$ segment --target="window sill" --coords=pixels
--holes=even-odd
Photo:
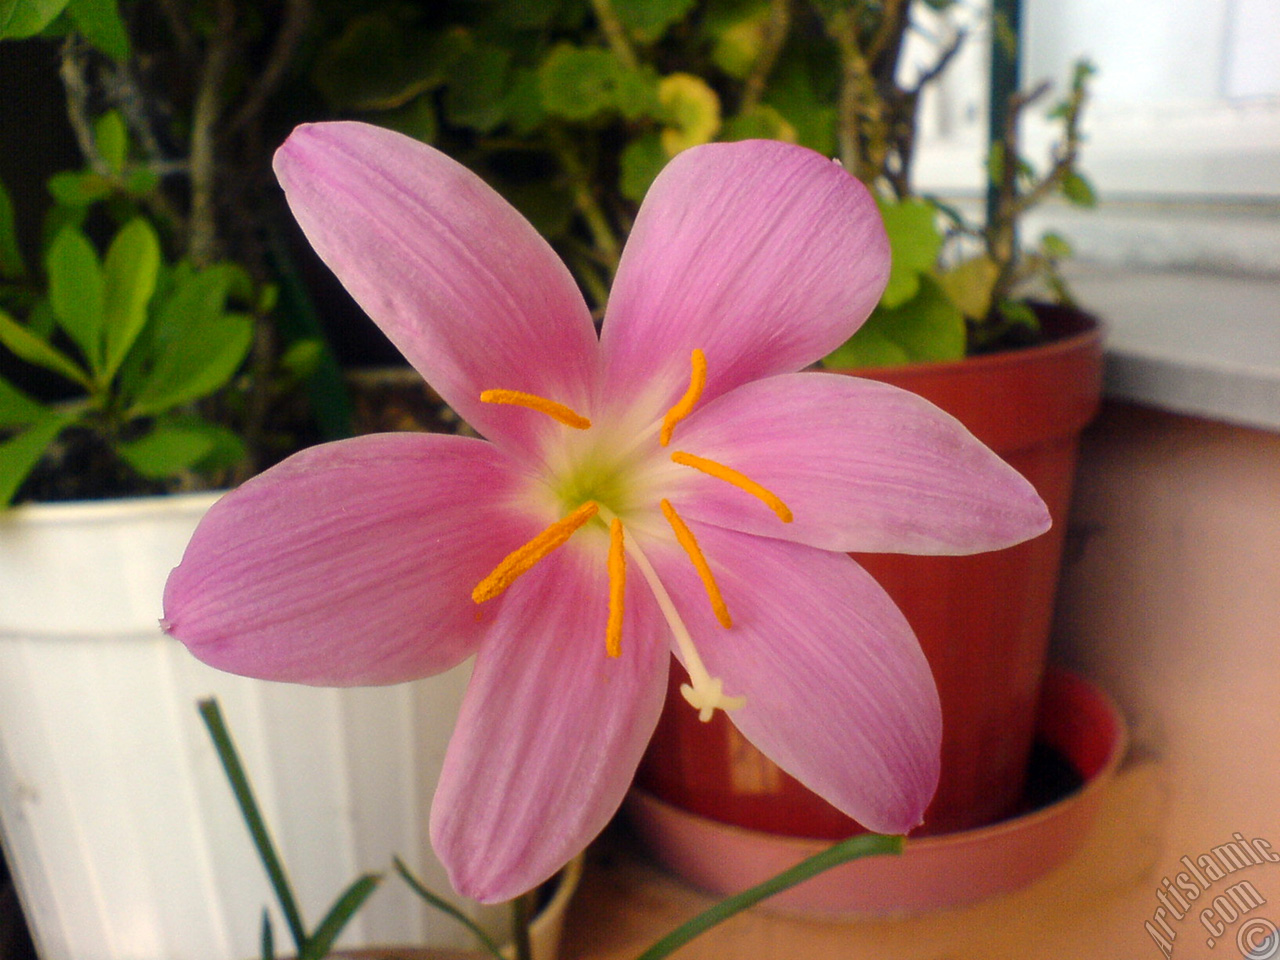
[[[1068,273],[1071,289],[1081,306],[1099,316],[1106,325],[1105,395],[1173,412],[1280,432],[1280,278],[1241,278],[1194,272],[1138,271],[1077,264]]]

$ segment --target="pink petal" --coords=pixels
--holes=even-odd
[[[671,446],[732,466],[778,496],[793,511],[794,521],[785,525],[758,500],[728,484],[691,470],[672,500],[683,515],[741,531],[788,539],[831,550],[928,554],[967,554],[1006,547],[1043,533],[1051,523],[1046,507],[1030,483],[972,436],[960,422],[914,394],[879,382],[835,374],[801,373],[749,383],[716,400],[677,427]]]
[[[864,187],[837,164],[807,149],[771,140],[709,144],[684,151],[669,163],[649,190],[627,243],[609,301],[602,337],[610,389],[631,402],[653,383],[659,386],[657,405],[669,404],[688,384],[691,350],[701,347],[708,360],[707,400],[743,382],[770,374],[798,370],[825,355],[848,338],[872,310],[887,280],[890,250],[878,209]]]
[[[723,679],[725,694],[746,696],[746,705],[729,716],[745,736],[774,762],[870,830],[902,834],[919,824],[939,777],[941,725],[940,707],[929,667],[907,622],[876,582],[846,555],[690,523],[711,564],[734,623],[727,631],[717,624],[690,564],[673,548],[655,551],[654,563],[682,613],[710,673]]]
[[[516,582],[501,599],[502,606],[479,653],[457,727],[449,747],[431,815],[431,840],[458,891],[486,903],[510,898],[543,881],[594,838],[616,812],[656,724],[665,693],[669,655],[664,623],[641,579],[629,576],[621,657],[612,660],[604,653],[607,591],[603,550],[579,549],[577,537]]]
[[[486,442],[450,436],[408,433],[367,436],[306,449],[220,499],[203,520],[164,590],[165,627],[200,659],[220,669],[258,678],[335,686],[386,684],[427,676],[451,667],[472,653],[484,629],[469,592],[507,553],[507,541],[524,542],[538,527],[499,505],[521,483],[500,451]]]
[[[483,389],[506,389],[534,393],[568,405],[586,415],[597,377],[598,343],[588,310],[568,270],[527,221],[473,173],[429,146],[388,130],[352,121],[299,126],[276,154],[275,168],[294,214],[315,249],[369,315],[440,394],[465,419],[488,437],[529,444],[531,434],[552,424],[544,415],[508,406],[481,405],[478,398]]]

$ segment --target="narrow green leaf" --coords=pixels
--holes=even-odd
[[[264,906],[262,917],[261,940],[261,960],[275,960],[274,937],[269,911]]]
[[[57,410],[51,412],[24,431],[0,443],[0,507],[9,505],[23,482],[38,463],[49,446],[63,429],[77,419],[78,411]]]
[[[67,6],[67,0],[0,0],[0,38],[21,39],[33,36],[43,30]]]
[[[49,282],[49,298],[58,321],[83,354],[90,370],[96,374],[102,368],[103,276],[97,254],[89,240],[78,229],[64,228],[57,236],[48,250],[46,260]]]
[[[39,420],[48,413],[48,408],[23,392],[0,376],[0,429],[8,429],[27,426]]]
[[[323,960],[347,923],[377,888],[381,880],[379,875],[367,874],[360,877],[347,888],[323,919],[299,954],[298,960]]]
[[[903,846],[903,837],[864,834],[843,841],[809,858],[755,887],[721,901],[711,908],[682,925],[645,951],[637,960],[662,960],[693,939],[727,919],[765,899],[832,868],[859,858],[872,855],[901,853]]]
[[[408,868],[398,856],[393,858],[395,868],[401,877],[415,894],[430,906],[453,918],[469,930],[486,951],[497,960],[504,960],[501,949],[475,921],[449,902],[430,891]]]
[[[128,149],[128,136],[123,119],[117,110],[109,110],[94,123],[94,140],[99,153],[106,162],[112,173],[118,175],[122,173],[126,164]]]
[[[4,185],[0,182],[0,278],[11,280],[19,279],[25,275],[26,269],[19,246],[13,208],[10,196]]]
[[[140,475],[149,479],[160,480],[167,479],[189,469],[210,454],[213,448],[213,440],[203,431],[171,426],[157,426],[136,440],[117,443],[114,447],[116,453]]]
[[[103,266],[104,280],[103,309],[104,359],[101,372],[102,382],[110,382],[147,321],[147,307],[155,288],[160,265],[160,244],[155,231],[145,219],[138,217],[126,224],[117,234],[108,250]]]
[[[128,61],[130,54],[130,45],[128,36],[120,16],[116,0],[70,0],[67,9],[76,28],[93,46],[119,62]]]
[[[93,382],[85,370],[59,350],[18,323],[0,310],[0,341],[12,352],[23,360],[51,371],[81,385],[87,390],[93,391]]]
[[[198,701],[198,709],[207,728],[259,857],[291,931],[297,949],[300,953],[306,946],[305,928],[292,890],[261,813],[216,699],[212,698]]]

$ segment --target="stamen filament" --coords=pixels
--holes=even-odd
[[[623,528],[620,518],[613,516],[610,522],[610,545],[607,564],[609,584],[609,600],[606,636],[606,655],[613,658],[620,656],[625,596],[626,562]]]
[[[478,604],[500,595],[520,576],[532,568],[538,562],[564,543],[579,529],[599,512],[599,504],[588,500],[568,515],[552,524],[528,542],[511,553],[499,563],[497,567],[472,590],[472,600]]]
[[[766,488],[737,471],[722,464],[681,451],[675,451],[670,455],[673,462],[690,467],[727,482],[758,498],[764,503],[785,523],[793,522],[793,514],[783,501]]]
[[[481,402],[488,403],[522,406],[546,414],[561,423],[572,428],[582,430],[590,428],[592,422],[565,405],[533,394],[510,390],[496,389],[483,391],[480,395]]]
[[[732,625],[732,620],[710,567],[696,540],[694,534],[679,516],[668,500],[664,498],[660,502],[662,511],[673,530],[680,545],[684,548],[702,581],[715,615],[722,626],[729,629]]]
[[[692,412],[705,387],[707,374],[707,365],[705,355],[702,350],[694,348],[691,355],[691,374],[689,387],[680,400],[668,410],[664,417],[660,435],[660,444],[665,447],[669,444],[675,426]]]
[[[724,696],[722,679],[710,676],[670,596],[647,557],[636,543],[634,537],[627,542],[627,552],[636,562],[671,630],[674,639],[680,651],[683,664],[689,675],[691,683],[682,685],[681,691],[687,702],[699,711],[699,717],[704,722],[709,721],[717,708],[728,711],[744,707],[747,699],[741,696]]]

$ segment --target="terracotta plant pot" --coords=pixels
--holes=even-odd
[[[1044,307],[1041,316],[1049,341],[1035,347],[950,362],[847,372],[887,382],[918,393],[954,415],[1032,483],[1047,503],[1054,527],[1040,538],[1005,550],[965,557],[855,555],[895,599],[915,630],[937,680],[944,720],[941,782],[919,834],[946,833],[987,825],[1013,813],[1021,800],[1034,733],[1079,436],[1096,411],[1101,393],[1102,353],[1099,323],[1078,311]],[[722,713],[704,725],[677,693],[683,670],[675,667],[666,710],[637,777],[638,786],[664,801],[728,824],[794,836],[835,839],[857,831],[858,825],[797,783],[746,742]]]

